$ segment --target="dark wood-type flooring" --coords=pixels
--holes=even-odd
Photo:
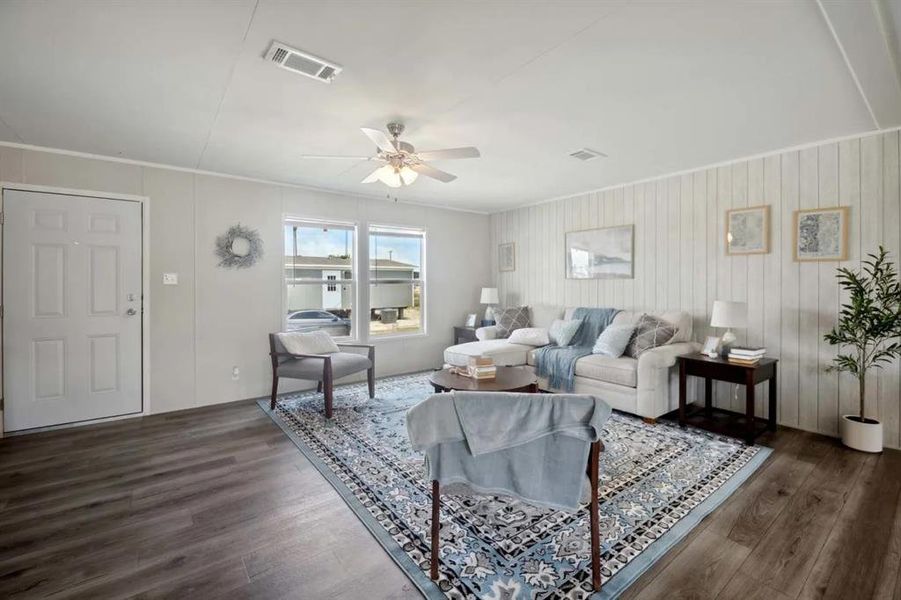
[[[0,598],[117,598],[418,598],[418,592],[319,473],[255,404],[246,402],[0,440]],[[792,598],[901,599],[901,452],[868,455],[845,450],[834,440],[790,429],[760,439],[777,450],[749,481],[626,592],[625,598],[696,598],[782,600]]]

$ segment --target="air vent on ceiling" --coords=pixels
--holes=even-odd
[[[277,41],[273,41],[265,56],[266,60],[273,62],[284,69],[307,76],[329,84],[342,70],[341,66],[323,59],[288,46]]]
[[[607,155],[597,151],[586,148],[582,148],[573,152],[569,154],[572,157],[582,161],[586,161],[594,159],[600,157],[606,157]]]

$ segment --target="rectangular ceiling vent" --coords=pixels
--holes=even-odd
[[[582,161],[586,161],[594,159],[600,157],[606,157],[607,155],[597,151],[586,148],[582,148],[573,152],[569,154],[572,157]]]
[[[273,41],[264,58],[276,64],[282,68],[329,84],[342,70],[341,66],[310,54],[296,49],[277,41]]]

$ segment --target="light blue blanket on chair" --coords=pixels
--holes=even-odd
[[[573,319],[581,320],[582,324],[569,346],[562,347],[554,346],[546,346],[538,349],[536,353],[537,370],[538,376],[548,378],[549,388],[568,392],[573,390],[575,364],[577,360],[592,353],[593,346],[599,335],[612,321],[619,310],[611,308],[594,308],[578,307],[573,314]]]

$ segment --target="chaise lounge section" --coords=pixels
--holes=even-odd
[[[684,311],[646,312],[676,326],[676,334],[667,344],[645,351],[637,359],[626,356],[612,358],[595,354],[581,358],[576,362],[573,394],[595,394],[616,409],[652,420],[678,408],[678,373],[676,367],[676,357],[682,354],[700,351],[701,345],[692,341],[692,318]],[[534,371],[536,367],[534,346],[511,343],[505,339],[497,339],[497,327],[481,327],[476,333],[478,341],[451,346],[444,351],[444,362],[450,365],[465,366],[473,356],[492,357],[498,366],[526,366]],[[576,307],[565,307],[537,305],[530,308],[531,326],[549,328],[554,319],[571,318]],[[620,311],[613,320],[614,324],[635,323],[644,312]],[[539,378],[539,388],[545,391],[561,392],[549,387],[546,380]]]

